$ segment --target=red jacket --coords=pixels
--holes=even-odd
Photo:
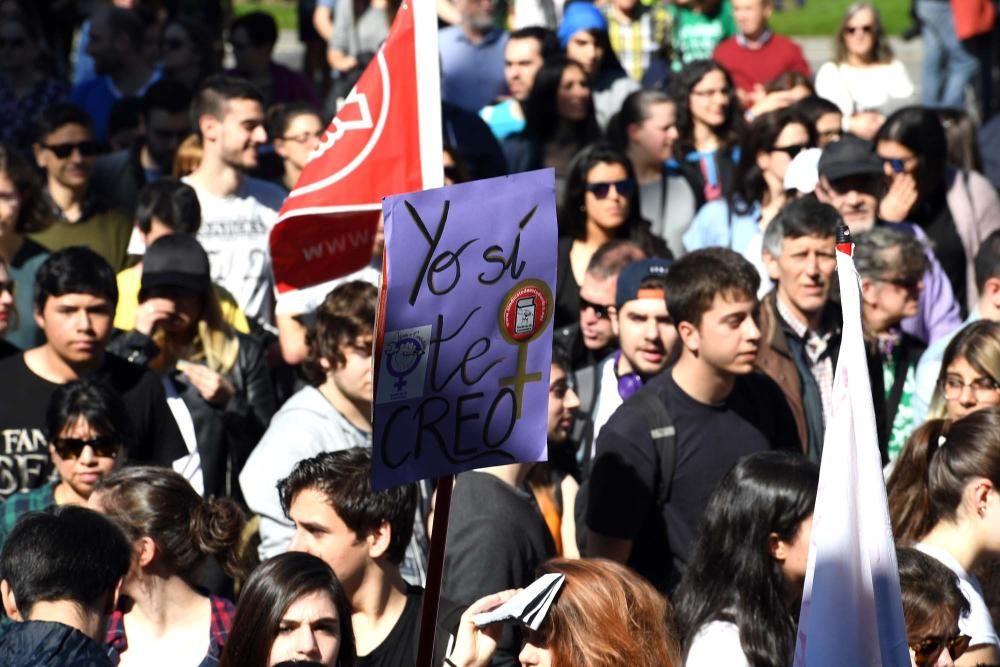
[[[731,37],[718,44],[712,57],[730,73],[736,87],[746,92],[752,92],[756,85],[766,85],[787,71],[797,71],[811,78],[811,71],[798,44],[788,38],[772,33],[766,43],[759,49],[750,49],[740,45],[736,37]]]

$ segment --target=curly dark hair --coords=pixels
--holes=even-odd
[[[309,353],[302,365],[302,371],[306,380],[315,387],[325,382],[326,376],[323,361],[332,366],[337,366],[347,362],[343,347],[353,345],[358,339],[373,334],[378,293],[377,289],[369,283],[361,281],[352,281],[338,286],[328,294],[316,312],[316,322],[307,335]]]

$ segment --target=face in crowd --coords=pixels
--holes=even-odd
[[[42,142],[34,145],[35,158],[39,167],[46,171],[48,177],[67,189],[78,190],[85,188],[90,178],[98,151],[98,146],[93,140],[92,133],[87,127],[71,123],[58,128],[44,137]]]
[[[579,290],[580,310],[580,327],[581,337],[585,347],[590,350],[602,350],[614,342],[615,336],[611,320],[614,315],[615,308],[614,304],[617,284],[617,276],[602,278],[591,272],[587,272]]]
[[[225,112],[221,119],[209,114],[204,115],[200,120],[200,127],[204,140],[206,155],[210,145],[214,146],[222,162],[231,167],[238,169],[251,169],[257,166],[258,159],[257,148],[268,140],[265,128],[265,117],[263,107],[256,100],[236,98],[228,100],[225,104]]]
[[[543,64],[540,42],[534,38],[510,39],[505,47],[504,60],[504,68],[505,78],[510,95],[519,102],[524,102],[531,90],[535,77]]]
[[[672,349],[677,337],[677,332],[668,313],[664,299],[660,296],[654,297],[633,299],[624,303],[617,311],[613,324],[621,352],[633,371],[644,377],[650,377],[662,371],[666,366]]]
[[[73,366],[84,367],[99,362],[111,335],[115,308],[107,297],[84,293],[70,293],[47,298],[41,311],[36,311],[34,315],[37,325],[45,334],[48,346],[63,362]]]
[[[759,349],[761,333],[756,321],[758,302],[754,295],[732,291],[715,294],[711,307],[704,312],[699,323],[681,322],[677,324],[678,333],[684,345],[705,364],[720,371],[735,375],[744,375],[751,372]]]
[[[557,364],[552,364],[550,374],[547,427],[547,439],[550,444],[558,444],[566,441],[576,410],[580,404],[580,400],[570,385],[565,370]]]
[[[275,665],[285,661],[310,661],[331,667],[338,664],[337,660],[342,639],[340,635],[340,622],[335,602],[328,590],[317,590],[301,596],[292,603],[282,616],[267,664]]]
[[[851,231],[855,235],[873,228],[877,218],[878,202],[884,188],[883,179],[877,176],[865,175],[856,175],[833,180],[820,176],[816,190],[816,195],[820,202],[829,204],[835,208]]]
[[[782,251],[778,258],[765,254],[769,276],[776,282],[784,304],[791,309],[801,322],[808,323],[811,317],[821,312],[829,299],[834,273],[836,269],[835,237],[811,235],[794,238],[785,237],[782,242]]]

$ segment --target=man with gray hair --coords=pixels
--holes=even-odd
[[[879,444],[884,464],[895,458],[916,426],[912,405],[916,387],[916,365],[927,344],[902,330],[902,320],[917,313],[929,262],[922,242],[905,232],[886,226],[878,226],[855,237],[854,262],[861,279],[862,313]]]
[[[831,416],[834,368],[839,351],[842,319],[837,304],[830,302],[836,263],[835,252],[836,230],[843,220],[834,208],[811,197],[804,197],[788,204],[768,226],[763,237],[763,259],[775,288],[762,299],[759,320],[763,340],[756,362],[757,369],[771,377],[781,388],[793,413],[801,442],[808,457],[818,463],[822,452],[824,428]]]

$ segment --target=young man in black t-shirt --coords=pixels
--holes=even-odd
[[[667,309],[675,323],[681,347],[677,363],[647,383],[640,392],[652,393],[665,407],[674,430],[669,446],[674,447],[674,464],[671,470],[661,470],[664,438],[654,440],[650,430],[664,431],[638,394],[624,402],[605,425],[598,438],[587,497],[588,556],[609,558],[629,565],[665,593],[673,589],[681,577],[702,512],[719,481],[742,456],[771,449],[801,451],[794,421],[780,389],[768,377],[752,372],[762,335],[756,325],[758,273],[746,259],[728,249],[710,248],[688,254],[672,265],[665,279]]]
[[[35,273],[34,319],[47,338],[46,344],[0,360],[0,497],[36,488],[46,482],[50,472],[48,442],[44,427],[49,398],[58,386],[85,376],[101,379],[120,393],[132,427],[131,439],[126,445],[126,462],[168,465],[189,453],[167,404],[162,383],[152,372],[107,353],[117,298],[115,274],[105,260],[88,248],[75,246],[51,254]]]
[[[289,550],[309,553],[322,559],[332,568],[343,587],[352,608],[352,621],[358,657],[357,667],[392,667],[415,664],[423,589],[407,585],[398,569],[411,537],[418,493],[414,483],[379,492],[371,491],[371,449],[359,447],[333,452],[326,452],[299,462],[289,476],[277,483],[283,510],[296,526]]]

